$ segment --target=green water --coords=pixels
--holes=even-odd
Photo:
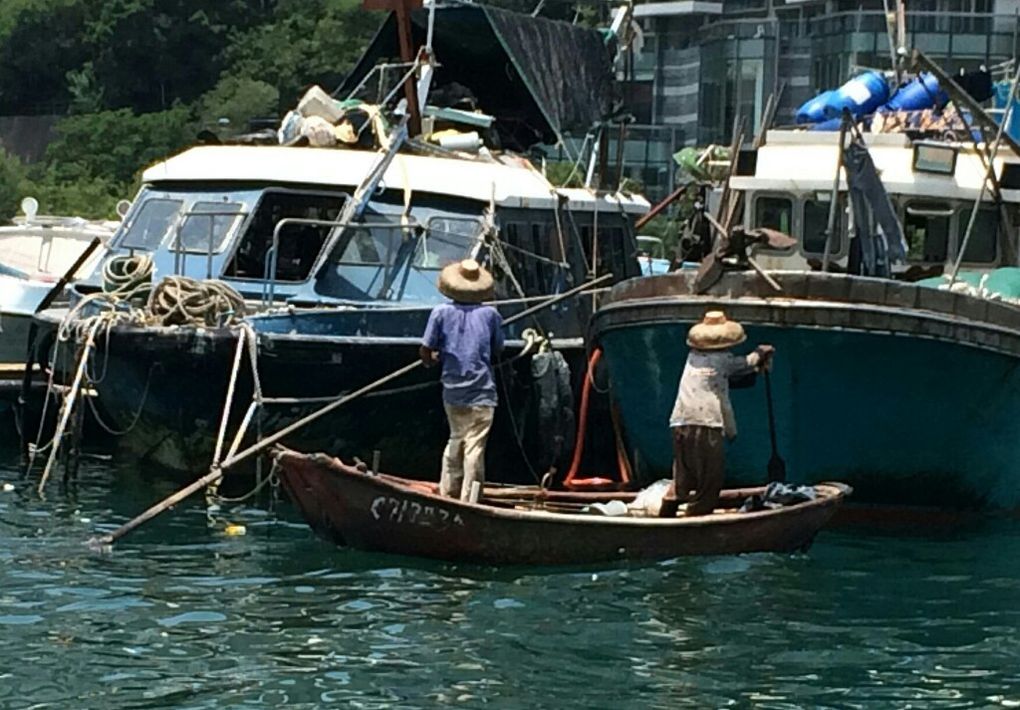
[[[658,707],[1020,707],[1020,523],[987,520],[961,528],[903,535],[856,529],[823,532],[809,554],[679,560],[659,564],[545,572],[482,569],[339,551],[315,538],[285,505],[275,517],[253,507],[230,515],[247,526],[247,536],[229,538],[207,528],[201,501],[183,506],[125,540],[111,555],[89,554],[81,544],[91,533],[127,519],[171,489],[168,483],[140,483],[138,473],[92,462],[71,491],[54,484],[43,501],[26,485],[0,495],[0,708],[436,707],[589,708]],[[0,478],[16,482],[15,471],[0,467]]]

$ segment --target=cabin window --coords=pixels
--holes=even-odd
[[[472,249],[478,242],[483,229],[481,223],[475,219],[436,217],[430,219],[423,239],[419,241],[413,264],[415,268],[433,270],[438,270],[451,263],[468,257]]]
[[[159,247],[166,235],[171,231],[177,215],[183,204],[182,200],[156,198],[145,201],[134,216],[127,228],[121,243],[122,247],[133,249],[154,250]]]
[[[346,244],[337,262],[341,264],[356,265],[378,265],[389,266],[394,264],[401,247],[408,239],[407,235],[413,234],[413,228],[406,228],[394,223],[387,223],[384,218],[372,215],[371,222],[350,226]]]
[[[171,244],[171,248],[176,251],[179,243],[181,251],[203,253],[219,253],[223,248],[231,233],[242,220],[243,205],[239,203],[208,202],[196,202],[186,216]]]
[[[801,242],[804,253],[824,254],[825,251],[831,201],[806,200],[804,204]],[[843,234],[843,205],[841,200],[837,205],[837,212],[834,227],[835,232],[830,247],[830,254],[839,254],[842,248]]]
[[[298,282],[307,280],[314,264],[335,227],[331,223],[338,220],[348,196],[341,194],[319,194],[282,191],[267,191],[259,202],[234,255],[225,271],[226,275],[241,279],[260,279],[268,277],[267,264],[275,230],[283,219],[300,219],[306,222],[287,222],[280,226],[275,281]]]
[[[763,196],[757,198],[755,202],[755,223],[750,226],[754,228],[766,227],[780,231],[786,234],[792,234],[793,203],[791,199],[783,197]]]
[[[913,202],[906,207],[903,225],[904,234],[908,247],[908,260],[938,263],[945,262],[948,256],[948,245],[952,212],[937,204]]]
[[[970,239],[963,256],[963,261],[971,263],[987,263],[995,261],[997,254],[997,244],[998,214],[997,210],[985,208],[978,211]],[[963,247],[963,243],[971,213],[971,209],[963,209],[958,216],[958,249]]]

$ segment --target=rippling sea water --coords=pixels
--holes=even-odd
[[[171,490],[172,483],[144,481],[145,472],[121,465],[86,463],[73,489],[52,485],[44,500],[19,480],[10,455],[0,477],[17,488],[0,494],[0,708],[437,707],[615,708],[630,707],[1020,707],[1020,523],[990,520],[946,530],[894,534],[857,528],[823,532],[808,555],[755,555],[593,569],[503,570],[439,564],[339,550],[313,537],[286,504],[273,515],[254,507],[234,511],[228,517],[247,526],[247,536],[229,537],[208,527],[201,499],[184,505],[131,535],[110,554],[90,553],[82,544],[91,534],[126,520]]]

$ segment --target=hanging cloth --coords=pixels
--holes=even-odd
[[[905,263],[907,256],[907,248],[902,229],[891,201],[883,186],[877,170],[860,134],[852,138],[844,153],[844,161],[857,231],[857,237],[860,241],[862,275],[889,277],[891,263]],[[876,229],[871,230],[873,216]]]

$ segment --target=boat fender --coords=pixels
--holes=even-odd
[[[565,457],[573,450],[575,429],[573,391],[570,384],[571,376],[569,365],[560,352],[551,350],[536,353],[531,359],[532,388],[537,409],[536,426],[535,430],[538,452],[537,468],[544,471],[554,466],[559,468],[565,461]]]

